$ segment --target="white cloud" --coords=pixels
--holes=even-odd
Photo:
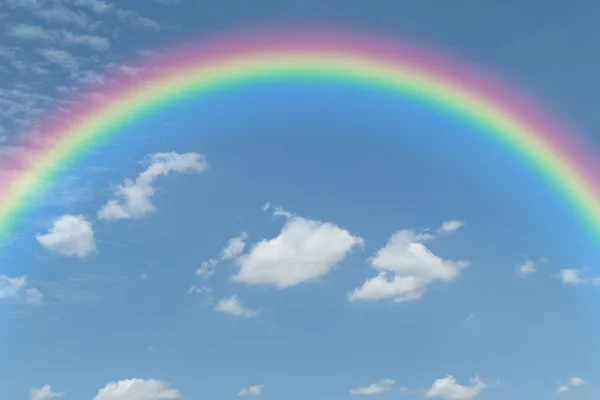
[[[9,34],[14,37],[21,39],[29,40],[44,41],[55,40],[57,35],[53,32],[46,30],[41,27],[22,23],[12,26],[9,30]]]
[[[214,275],[216,267],[220,262],[238,257],[242,254],[245,248],[248,236],[246,232],[242,232],[240,235],[229,240],[223,249],[222,249],[218,258],[212,258],[202,263],[200,267],[196,271],[196,275],[204,278],[208,278],[213,275]]]
[[[188,291],[188,295],[193,295],[197,298],[202,300],[203,306],[209,306],[213,304],[212,289],[208,287],[203,286],[199,287],[194,285],[192,285]]]
[[[243,389],[237,393],[237,396],[243,397],[248,396],[260,396],[265,386],[264,384],[257,384]]]
[[[464,222],[456,220],[451,220],[443,223],[441,227],[439,228],[438,232],[441,234],[447,234],[452,233],[458,230],[464,226]]]
[[[43,303],[43,295],[38,289],[34,288],[29,288],[25,291],[25,295],[26,303],[33,306],[41,306]]]
[[[534,261],[529,258],[529,257],[525,256],[525,259],[523,263],[517,267],[517,273],[521,275],[528,275],[533,273],[537,271],[536,264]]]
[[[478,376],[470,379],[471,386],[463,386],[456,382],[455,378],[450,375],[444,378],[437,379],[432,385],[431,389],[426,393],[426,397],[430,398],[437,397],[447,400],[471,400],[477,397],[487,386]]]
[[[167,176],[171,173],[203,173],[208,166],[203,156],[196,153],[182,153],[170,152],[168,153],[158,153],[147,155],[145,161],[149,166],[133,181],[127,177],[123,184],[117,186],[114,199],[110,199],[98,212],[98,218],[106,220],[133,219],[138,219],[157,211],[150,199],[155,193],[154,185],[158,177]]]
[[[52,228],[45,234],[39,234],[35,236],[39,243],[49,251],[65,256],[85,258],[96,251],[96,247],[92,223],[82,216],[70,215],[64,215],[54,221]]]
[[[246,244],[245,240],[249,237],[246,232],[241,232],[240,236],[232,238],[228,242],[221,252],[220,257],[221,260],[226,260],[235,258],[242,254],[245,248]]]
[[[96,51],[103,52],[108,50],[110,46],[110,42],[107,38],[93,35],[82,34],[75,34],[66,31],[62,31],[60,35],[60,39],[61,44],[66,45],[77,45],[84,46]]]
[[[35,388],[31,389],[29,396],[29,400],[43,400],[62,397],[65,395],[65,392],[53,392],[51,386],[47,384],[40,388]]]
[[[431,252],[421,241],[433,239],[430,235],[418,234],[411,230],[399,230],[391,236],[387,244],[369,259],[372,267],[379,271],[376,276],[365,281],[361,287],[348,294],[349,301],[371,301],[389,298],[394,298],[394,302],[406,302],[420,299],[426,292],[429,285],[436,281],[451,282],[458,278],[462,269],[466,268],[470,264],[465,261],[457,261],[445,260]]]
[[[583,385],[587,383],[586,381],[579,377],[572,377],[569,381],[570,385],[573,387],[577,387]]]
[[[568,391],[574,388],[587,384],[587,381],[586,381],[580,377],[571,377],[569,380],[567,385],[560,385],[560,383],[558,389],[557,387],[556,393],[563,393]]]
[[[172,400],[181,398],[180,392],[176,389],[170,387],[170,384],[162,381],[151,379],[146,380],[134,378],[108,383],[105,387],[100,389],[93,400]]]
[[[203,278],[208,278],[216,273],[215,269],[218,264],[219,260],[215,259],[210,259],[208,260],[203,262],[200,266],[196,271],[196,275]]]
[[[271,205],[270,201],[268,201],[263,205],[262,210],[266,212],[267,211],[270,209]]]
[[[6,299],[17,298],[20,294],[27,286],[27,282],[26,277],[11,278],[5,275],[0,275],[0,299]]]
[[[273,215],[284,216],[288,219],[277,237],[270,239],[265,239],[253,245],[249,253],[241,256],[235,261],[240,270],[232,279],[236,281],[254,285],[258,284],[273,285],[279,288],[287,288],[303,282],[313,281],[325,275],[346,257],[355,246],[363,246],[363,239],[331,223],[299,217],[281,209],[276,209]]]
[[[11,278],[5,275],[0,275],[0,300],[6,299],[19,300],[25,301],[28,304],[34,306],[41,306],[43,302],[43,295],[38,289],[29,287],[26,276]]]
[[[215,312],[216,311],[236,316],[247,318],[251,318],[259,316],[261,310],[255,309],[250,309],[245,307],[240,301],[236,294],[228,298],[222,298],[219,302],[215,308]]]
[[[380,381],[372,384],[366,387],[351,389],[350,392],[351,395],[372,395],[381,394],[390,391],[392,387],[395,383],[395,381],[391,379],[384,379]]]
[[[47,60],[64,68],[71,71],[77,71],[79,68],[79,61],[72,55],[66,51],[54,48],[43,48],[40,52]]]
[[[584,284],[588,282],[588,279],[582,277],[583,270],[573,269],[562,269],[555,277],[561,280],[562,284],[565,286],[574,286]]]
[[[130,24],[134,27],[155,31],[160,31],[161,27],[160,24],[155,21],[145,17],[143,17],[134,11],[122,9],[112,4],[108,3],[103,0],[71,0],[73,4],[82,7],[86,7],[95,13],[103,16],[110,15],[117,17],[122,21]]]

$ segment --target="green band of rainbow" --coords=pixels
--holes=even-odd
[[[578,214],[594,236],[600,238],[600,187],[592,155],[574,141],[573,136],[559,129],[558,125],[518,96],[472,70],[447,59],[416,48],[353,34],[309,31],[287,33],[282,31],[267,35],[263,33],[242,34],[232,39],[188,46],[169,53],[161,60],[140,64],[147,70],[130,79],[119,78],[99,89],[100,101],[91,100],[70,109],[66,119],[51,115],[44,125],[44,132],[24,136],[19,147],[10,154],[0,179],[0,241],[8,238],[19,219],[50,182],[57,180],[71,164],[86,154],[86,150],[118,134],[127,123],[142,118],[145,114],[190,95],[216,91],[255,81],[274,81],[278,79],[323,79],[368,86],[399,93],[456,115],[480,127],[479,131],[521,158],[546,179]]]

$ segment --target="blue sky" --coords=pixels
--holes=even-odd
[[[473,400],[588,399],[598,393],[597,337],[598,247],[575,214],[530,168],[487,142],[473,128],[403,98],[357,88],[289,83],[197,97],[126,127],[115,140],[93,151],[51,188],[19,224],[10,245],[0,249],[0,389],[2,398],[122,400],[221,399],[252,397],[268,399],[344,398]],[[208,1],[0,0],[0,151],[10,151],[10,141],[64,96],[102,79],[107,68],[136,73],[124,60],[172,41],[254,24],[289,21],[340,24],[417,40],[445,49],[499,74],[535,96],[594,145],[600,124],[593,99],[600,86],[600,59],[590,50],[598,31],[595,3],[456,1],[446,5],[431,1]]]

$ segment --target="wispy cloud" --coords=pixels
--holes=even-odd
[[[60,49],[49,47],[51,48],[45,48],[40,51],[41,55],[47,59],[50,62],[71,71],[77,71],[79,68],[79,62],[77,58],[70,53]]]
[[[51,30],[35,25],[20,23],[12,26],[9,30],[9,34],[18,39],[50,43],[56,43],[62,46],[84,46],[96,51],[102,52],[108,50],[110,46],[110,42],[107,38],[99,36],[86,34],[77,34],[64,30]]]
[[[161,25],[157,22],[151,19],[141,16],[137,12],[120,8],[111,3],[108,3],[102,0],[70,0],[73,4],[80,7],[84,7],[99,15],[106,16],[115,16],[123,22],[127,23],[134,27],[155,31],[161,31]]]

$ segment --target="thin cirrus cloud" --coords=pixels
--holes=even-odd
[[[185,153],[167,152],[169,153],[156,153],[148,155],[144,161],[147,165],[146,169],[137,176],[136,181],[126,178],[123,184],[117,186],[114,193],[114,198],[109,200],[98,212],[98,218],[104,220],[139,219],[155,212],[157,208],[152,204],[151,199],[155,192],[155,184],[158,178],[166,176],[172,173],[200,174],[207,170],[208,165],[204,158],[201,154],[191,152]]]
[[[391,390],[394,384],[395,384],[395,380],[391,379],[382,379],[381,381],[377,382],[365,387],[361,387],[352,389],[350,389],[350,395],[375,395],[385,393]]]
[[[47,233],[36,235],[37,241],[50,252],[64,256],[84,258],[89,256],[96,251],[96,244],[93,230],[92,223],[84,217],[80,215],[63,215],[55,220],[52,226]]]
[[[253,245],[249,252],[238,257],[235,262],[240,271],[231,280],[252,285],[271,285],[281,289],[291,287],[301,283],[314,281],[330,272],[332,268],[343,260],[353,249],[364,245],[364,239],[332,223],[301,217],[277,207],[272,215],[285,217],[286,221],[278,236],[271,239],[264,239]]]
[[[435,235],[407,230],[399,230],[390,237],[387,244],[369,259],[372,267],[379,272],[376,276],[365,281],[362,286],[348,294],[349,301],[372,301],[392,298],[396,302],[404,302],[418,300],[425,294],[429,285],[436,281],[445,282],[451,282],[458,278],[462,270],[468,266],[470,262],[446,260],[432,253],[423,242],[435,239]],[[446,234],[454,232],[460,228],[463,224],[453,223],[449,226],[442,225],[438,232]]]

